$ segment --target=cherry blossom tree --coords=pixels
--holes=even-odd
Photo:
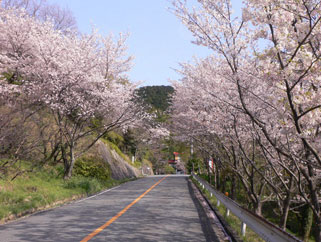
[[[176,90],[174,120],[175,129],[181,134],[193,139],[196,145],[208,153],[205,165],[208,166],[209,157],[214,158],[217,162],[216,172],[217,176],[217,188],[223,189],[220,184],[219,173],[221,169],[223,171],[228,169],[232,170],[232,179],[239,177],[247,193],[253,195],[249,196],[255,212],[261,215],[261,205],[264,202],[261,195],[264,191],[267,193],[267,181],[263,180],[259,172],[263,166],[259,166],[254,167],[250,162],[254,162],[259,157],[254,158],[254,151],[252,154],[253,158],[247,160],[248,156],[243,155],[243,150],[246,155],[255,150],[248,144],[252,144],[253,137],[248,134],[252,127],[247,125],[250,121],[241,110],[232,101],[238,96],[236,91],[227,92],[220,94],[222,88],[228,90],[227,82],[222,82],[221,72],[222,68],[220,64],[216,65],[210,57],[208,60],[198,62],[195,67],[191,65],[185,64],[181,73],[185,75],[181,83],[174,83]],[[242,141],[238,142],[236,136],[243,136]],[[233,186],[232,196],[234,196],[235,187]],[[211,80],[211,82],[201,83],[205,80]],[[270,199],[269,195],[264,200]],[[189,126],[185,126],[187,122]],[[240,155],[235,155],[240,152]],[[257,190],[256,185],[259,185]]]
[[[15,8],[16,9],[20,9],[22,8],[26,10],[29,15],[37,18],[42,21],[53,21],[55,28],[61,30],[76,29],[77,25],[76,21],[71,11],[67,8],[64,9],[57,5],[48,3],[47,0],[2,0],[0,3],[0,8],[1,6],[5,9]]]
[[[19,95],[23,95],[28,102],[48,109],[54,118],[60,138],[60,148],[65,167],[65,178],[69,178],[72,174],[75,159],[96,143],[98,139],[112,129],[132,123],[141,113],[133,102],[133,93],[136,86],[128,81],[125,72],[129,70],[132,58],[126,55],[125,38],[121,35],[115,43],[111,36],[105,37],[101,36],[95,31],[88,35],[80,35],[74,31],[63,31],[57,30],[53,22],[42,22],[29,15],[24,10],[11,10],[1,11],[1,36],[0,73],[11,73],[11,79],[4,79],[1,84],[1,92],[12,94],[15,90]],[[83,147],[79,148],[85,137],[92,137],[91,142]],[[93,125],[93,120],[99,121]],[[79,153],[75,154],[76,149]]]
[[[238,125],[234,135],[238,142],[245,143],[249,134],[239,131],[248,130],[252,132],[261,154],[284,189],[285,193],[278,193],[281,199],[287,203],[288,198],[293,189],[290,184],[296,183],[296,191],[303,201],[312,208],[317,222],[320,222],[320,122],[320,22],[320,1],[252,1],[246,1],[241,20],[234,16],[230,1],[226,0],[219,1],[205,0],[198,1],[201,7],[189,9],[185,1],[174,1],[174,12],[195,36],[195,43],[206,46],[214,51],[215,61],[212,65],[217,67],[213,74],[221,77],[212,78],[204,68],[192,69],[196,74],[183,70],[184,76],[199,81],[199,86],[203,85],[205,90],[199,98],[205,99],[205,95],[212,96],[219,107],[215,112],[226,113],[235,117]],[[223,129],[210,125],[210,131],[220,134]],[[226,124],[235,119],[220,115],[224,119],[218,120]],[[211,118],[205,118],[205,122],[212,123],[218,121]],[[252,164],[252,160],[244,152],[243,157]],[[211,104],[204,104],[200,110],[206,110]],[[277,186],[271,184],[272,189]],[[199,89],[195,86],[194,92]],[[239,149],[244,146],[239,144]]]

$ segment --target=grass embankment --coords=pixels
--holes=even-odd
[[[259,237],[254,231],[247,227],[245,236],[242,236],[241,231],[241,222],[238,217],[237,217],[231,213],[227,217],[226,214],[226,207],[220,203],[219,207],[218,205],[217,207],[217,200],[214,195],[211,197],[209,192],[205,189],[203,189],[200,185],[195,179],[191,179],[194,183],[203,193],[207,198],[210,203],[215,207],[216,207],[221,216],[224,217],[225,220],[231,227],[239,236],[243,241],[248,242],[264,242],[264,240]]]
[[[70,180],[62,180],[62,166],[57,166],[55,167],[44,167],[35,172],[22,174],[12,181],[10,176],[0,179],[0,222],[2,223],[33,212],[53,207],[63,203],[91,195],[103,190],[117,185],[127,180],[117,181],[110,178],[103,180],[92,177],[87,177],[79,175],[75,175]]]

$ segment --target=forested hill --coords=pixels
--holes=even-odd
[[[174,92],[174,88],[171,86],[165,86],[161,85],[163,86],[146,86],[142,87],[137,90],[139,97],[141,97],[143,102],[147,104],[152,105],[153,108],[163,111],[168,110],[166,109],[170,106],[171,100],[171,96]]]

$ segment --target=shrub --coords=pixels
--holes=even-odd
[[[85,177],[91,177],[96,178],[100,180],[106,180],[110,179],[111,174],[110,173],[109,165],[101,159],[94,157],[88,156],[84,156],[80,158],[75,162],[74,175],[79,175]]]
[[[168,165],[166,167],[165,165],[164,172],[167,174],[175,174],[176,171],[175,170],[172,166]]]

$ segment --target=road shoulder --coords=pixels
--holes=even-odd
[[[198,189],[192,182],[189,178],[188,181],[188,186],[191,197],[193,201],[198,212],[199,217],[203,232],[204,232],[207,241],[211,242],[224,241],[229,241],[229,239],[226,234],[223,230],[224,230],[220,222],[203,197]]]

